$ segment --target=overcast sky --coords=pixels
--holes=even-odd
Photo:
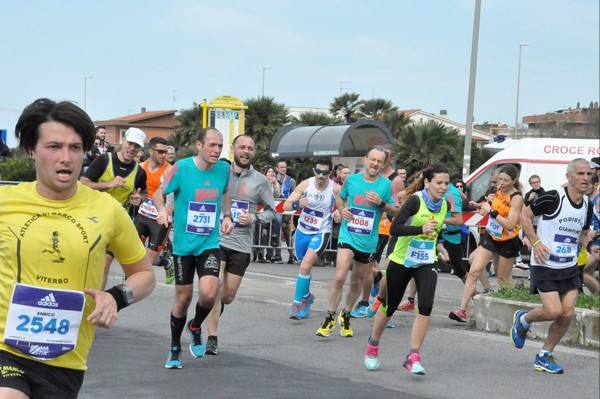
[[[392,0],[370,1],[336,0],[128,1],[77,1],[3,0],[1,8],[0,49],[0,129],[8,129],[10,147],[15,147],[14,126],[23,107],[40,97],[73,101],[84,107],[84,89],[87,85],[86,109],[94,121],[138,113],[143,106],[150,110],[183,109],[226,93],[244,100],[261,95],[264,65],[273,67],[264,71],[264,93],[289,106],[328,107],[333,98],[346,91],[355,91],[365,99],[379,96],[390,100],[401,109],[419,109],[436,114],[444,108],[451,119],[465,124],[466,114],[475,0]],[[482,0],[474,113],[475,123],[494,122],[513,124],[515,120],[519,43],[531,43],[522,49],[519,119],[524,115],[542,114],[567,107],[599,100],[599,0]]]

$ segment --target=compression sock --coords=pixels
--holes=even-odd
[[[186,321],[186,316],[179,318],[176,317],[172,314],[170,314],[171,340],[171,346],[177,346],[181,347],[181,343],[180,341],[182,333],[185,327]]]

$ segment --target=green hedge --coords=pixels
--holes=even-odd
[[[0,180],[23,182],[34,181],[36,177],[35,167],[33,161],[28,157],[24,157],[14,156],[14,157],[6,159],[0,162]]]
[[[510,300],[535,303],[541,303],[539,295],[533,295],[529,293],[529,288],[525,287],[518,287],[501,286],[499,290],[492,295],[495,297]],[[600,311],[600,296],[588,294],[579,294],[577,299],[576,306],[578,308],[588,309]]]

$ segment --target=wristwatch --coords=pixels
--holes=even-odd
[[[131,287],[125,284],[120,284],[115,287],[119,290],[120,294],[121,293],[124,304],[124,308],[134,303],[134,300],[133,291]]]

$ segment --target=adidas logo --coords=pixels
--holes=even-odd
[[[53,307],[57,308],[59,306],[52,292],[50,294],[40,299],[37,304],[41,306]]]
[[[419,246],[420,249],[426,249],[426,245],[425,243],[421,243]]]
[[[314,216],[316,213],[313,211],[309,213],[311,216]]]
[[[48,355],[50,351],[48,346],[40,345],[31,345],[29,349],[29,354],[35,356],[44,356]]]
[[[201,206],[200,211],[206,211],[206,209],[204,205],[202,205],[202,208]]]
[[[235,208],[239,208],[239,206],[237,202],[232,202],[231,207]]]
[[[359,216],[365,216],[365,214],[362,210],[359,214]]]
[[[210,182],[209,181],[205,181],[204,186],[210,186]]]

